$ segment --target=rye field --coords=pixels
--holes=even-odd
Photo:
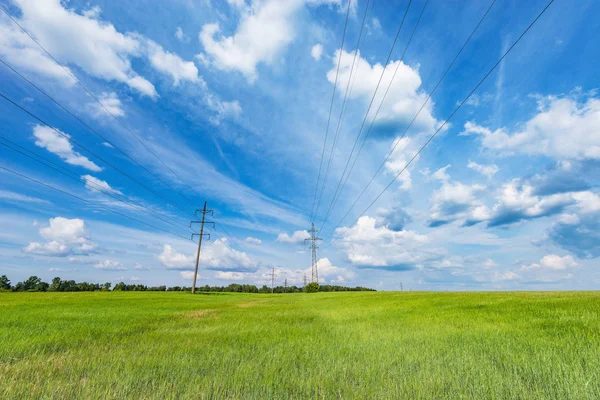
[[[88,293],[0,293],[0,399],[42,398],[57,399],[77,398],[86,399],[400,399],[600,399],[600,292],[426,293],[359,292],[275,295],[106,292]]]

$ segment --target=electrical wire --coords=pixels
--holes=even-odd
[[[116,121],[133,137],[151,154],[181,182],[183,181],[175,172],[132,131],[118,118],[102,102],[67,68],[60,64],[56,58],[47,50],[17,21],[10,15],[4,7],[0,5],[1,10],[20,28],[22,32],[26,34],[29,38],[37,44],[37,46],[74,80],[79,86],[83,88],[86,93],[91,97]],[[186,196],[178,191],[175,192],[193,204],[193,202]]]
[[[551,0],[527,27],[521,34],[503,54],[499,59],[488,71],[478,83],[458,105],[439,128],[433,133],[425,143],[414,155],[404,167],[389,183],[355,220],[351,225],[345,228],[341,235],[345,234],[351,227],[355,225],[358,221],[379,199],[391,186],[397,179],[419,155],[425,148],[446,125],[449,121],[468,100],[513,49],[553,3],[555,0]],[[351,210],[350,208],[334,229],[334,232],[342,223]]]
[[[100,204],[83,198],[55,187],[47,184],[38,180],[4,166],[0,164],[0,169],[9,172],[18,176],[22,178],[30,181],[45,187],[52,189],[63,194],[70,196],[86,203],[91,204],[95,206],[118,215],[148,226],[152,228],[178,237],[187,240],[191,239],[178,234],[156,226],[119,212],[111,209]]]
[[[348,7],[344,27],[342,42],[340,49],[340,53],[338,59],[337,68],[334,85],[326,128],[326,132],[321,155],[319,170],[312,207],[311,214],[311,222],[315,213],[314,211],[318,190],[321,173],[325,151],[328,135],[331,117],[335,96],[341,61],[342,52],[345,40],[348,22],[351,6],[352,0],[348,0]]]

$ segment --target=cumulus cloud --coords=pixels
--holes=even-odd
[[[323,53],[323,46],[320,44],[315,44],[311,49],[311,54],[312,58],[316,61],[318,61],[320,60]]]
[[[215,277],[218,279],[230,281],[237,280],[244,280],[246,277],[245,273],[229,271],[225,272],[224,271],[220,271],[216,273]]]
[[[488,226],[500,226],[515,223],[522,220],[538,218],[560,213],[568,205],[572,204],[574,201],[573,197],[568,193],[558,194],[542,197],[534,195],[534,189],[530,184],[522,183],[517,179],[505,184],[504,184],[497,199],[498,202],[493,206],[489,217]]]
[[[118,97],[116,93],[112,92],[111,93],[103,92],[98,98],[102,105],[98,104],[98,102],[93,102],[89,103],[89,107],[93,110],[96,115],[110,116],[111,114],[117,117],[124,116],[125,112],[122,107],[122,103]]]
[[[593,97],[582,99],[581,93],[577,92],[568,96],[547,96],[539,99],[537,113],[528,120],[518,124],[512,132],[504,128],[493,130],[471,121],[465,124],[463,135],[474,135],[480,137],[482,146],[489,149],[510,154],[542,155],[563,160],[600,159],[600,99]]]
[[[244,252],[240,252],[231,248],[228,243],[227,239],[222,238],[209,243],[203,247],[200,258],[199,266],[205,269],[224,271],[247,272],[257,271],[257,264]],[[195,264],[195,255],[188,255],[180,253],[173,249],[171,245],[166,244],[163,248],[163,252],[157,257],[167,269],[184,270],[194,269]]]
[[[247,237],[245,240],[245,242],[258,245],[262,244],[262,241],[260,239],[252,237]]]
[[[277,242],[284,243],[304,243],[304,240],[310,238],[310,237],[309,233],[305,230],[301,230],[303,231],[295,231],[291,236],[286,233],[280,233],[277,238]]]
[[[390,209],[378,209],[377,212],[378,218],[379,216],[378,223],[379,225],[384,226],[391,230],[396,231],[402,231],[405,225],[412,222],[412,217],[403,209],[399,205]]]
[[[179,56],[164,50],[161,46],[137,33],[121,33],[112,24],[100,19],[100,7],[95,7],[78,15],[73,9],[66,8],[60,0],[14,0],[21,11],[19,22],[63,65],[71,65],[76,66],[95,78],[122,83],[141,94],[155,99],[159,96],[153,84],[136,72],[132,66],[132,59],[143,58],[148,60],[155,70],[172,78],[176,86],[182,81],[201,82],[195,63],[182,60]],[[12,63],[44,75],[55,78],[69,85],[74,83],[67,72],[57,65],[34,43],[6,18],[0,19],[0,53]],[[116,99],[107,99],[112,109],[116,104]],[[116,106],[115,111],[121,115],[122,109]]]
[[[206,55],[202,54],[200,58],[206,58],[215,66],[220,69],[241,72],[251,84],[258,78],[257,66],[262,63],[271,64],[276,61],[277,56],[296,38],[296,15],[304,5],[335,4],[340,4],[340,0],[291,0],[285,1],[271,0],[254,1],[251,6],[238,8],[241,14],[241,21],[235,33],[231,36],[223,36],[218,23],[205,24],[198,37],[204,48]]]
[[[485,186],[477,184],[469,185],[459,182],[451,181],[446,170],[452,166],[448,165],[431,174],[432,178],[442,181],[442,186],[438,189],[434,191],[430,199],[431,206],[429,227],[435,227],[440,226],[456,220],[471,218],[476,217],[482,217],[479,214],[483,212],[483,204],[479,199],[479,194],[487,188]]]
[[[40,235],[48,241],[46,243],[32,242],[24,248],[24,252],[31,254],[58,257],[66,257],[76,255],[88,255],[94,253],[97,248],[97,244],[87,239],[88,233],[85,227],[84,221],[80,219],[69,219],[61,217],[57,217],[49,220],[49,225],[39,229]]]
[[[407,65],[400,61],[390,61],[382,80],[373,104],[378,106],[380,103],[396,69],[399,69],[396,75],[378,115],[373,132],[374,136],[393,136],[399,133],[398,130],[410,122],[417,113],[427,98],[427,94],[421,89],[421,80],[418,70]],[[359,56],[354,67],[354,71],[361,79],[355,79],[350,98],[359,98],[366,102],[370,101],[381,76],[384,66],[378,63],[372,65],[366,60]],[[437,124],[437,120],[432,115],[433,104],[430,99],[413,124],[412,130],[418,133],[427,132],[432,133]],[[355,55],[342,50],[338,81],[345,82],[349,80]],[[339,49],[332,59],[332,68],[327,74],[327,78],[332,84],[335,80],[339,53]],[[370,112],[369,121],[375,114],[377,107],[373,106]]]
[[[95,191],[101,191],[108,192],[116,194],[123,194],[119,190],[112,188],[107,182],[94,177],[90,175],[85,175],[81,177],[85,182],[85,186],[88,190]]]
[[[195,260],[194,256],[189,256],[178,252],[173,249],[171,245],[165,244],[163,248],[163,252],[159,255],[157,257],[166,268],[171,269],[189,269],[194,267]]]
[[[547,233],[547,238],[554,244],[574,254],[581,259],[588,259],[600,257],[600,212],[589,212],[591,213],[571,214],[564,214],[551,226]]]
[[[468,168],[470,168],[476,171],[489,179],[493,177],[499,170],[499,167],[495,164],[485,165],[479,164],[470,160],[469,160],[468,164]]]
[[[185,61],[177,55],[164,50],[161,46],[150,40],[146,40],[146,47],[149,60],[151,64],[156,70],[172,77],[175,86],[178,86],[181,81],[188,81],[194,83],[201,82],[201,79],[198,75],[198,70],[194,63],[190,61]]]
[[[54,130],[46,126],[36,125],[33,129],[33,134],[36,139],[35,144],[39,147],[43,148],[59,157],[68,164],[82,167],[91,171],[98,172],[102,170],[98,165],[73,150],[71,143],[66,138],[59,134]],[[63,133],[67,137],[71,137],[67,134]]]
[[[20,23],[56,58],[63,64],[67,65],[71,64],[76,65],[92,76],[106,80],[115,80],[126,84],[143,94],[152,97],[157,96],[153,85],[134,71],[129,58],[139,56],[141,51],[140,44],[135,38],[118,32],[113,25],[99,20],[99,11],[82,15],[76,13],[72,10],[64,8],[59,0],[15,0],[15,4],[21,9]],[[39,49],[32,45],[28,45],[28,55],[43,60],[46,65],[50,63]],[[8,42],[6,51],[11,54],[16,45]]]
[[[354,278],[354,273],[348,269],[335,266],[332,263],[328,258],[322,258],[317,261],[318,274],[319,276],[319,281],[322,283],[327,283],[342,284],[349,280]],[[305,271],[308,274],[312,273],[310,268]]]
[[[344,227],[336,229],[336,238],[335,243],[337,247],[344,251],[349,261],[354,265],[361,268],[376,268],[392,270],[404,270],[413,269],[419,266],[428,265],[439,260],[444,252],[433,247],[428,237],[409,230],[394,231],[384,226],[377,226],[376,219],[368,216],[362,216],[352,228],[348,229]]]
[[[120,262],[106,259],[108,260],[101,261],[95,264],[93,268],[104,270],[112,271],[116,271],[127,270],[127,268],[123,266]]]

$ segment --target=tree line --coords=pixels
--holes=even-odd
[[[0,277],[0,291],[27,292],[74,292],[111,291],[134,291],[191,291],[191,287],[179,286],[168,287],[164,285],[158,286],[148,286],[140,284],[127,284],[123,282],[119,282],[113,288],[111,283],[107,282],[102,284],[98,283],[78,282],[71,280],[64,280],[59,277],[53,278],[50,284],[41,280],[38,276],[31,276],[26,280],[12,285],[10,280],[5,274]],[[197,291],[202,292],[226,292],[249,293],[278,293],[325,292],[368,291],[376,291],[373,289],[357,286],[358,287],[348,287],[336,285],[319,285],[315,283],[310,283],[304,287],[292,286],[277,286],[273,288],[264,285],[260,288],[255,285],[249,284],[238,284],[234,283],[226,286],[212,286],[206,285],[197,287]]]

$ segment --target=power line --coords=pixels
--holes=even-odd
[[[134,133],[118,118],[84,85],[74,75],[70,70],[58,62],[55,57],[40,44],[36,39],[9,14],[3,6],[0,6],[2,10],[21,30],[24,33],[37,44],[37,46],[41,49],[79,85],[83,88],[86,93],[91,97],[116,121],[132,136],[150,153],[181,182],[184,181],[154,152]],[[179,192],[176,192],[181,196],[193,204],[193,202],[186,196]]]
[[[330,154],[325,174],[316,206],[315,214],[318,214],[318,210],[322,199],[324,190],[326,186],[337,142],[341,128],[341,125],[345,111],[350,88],[352,83],[352,89],[354,84],[353,74],[357,56],[358,55],[362,36],[369,7],[370,0],[367,0],[360,31],[358,39],[348,80],[345,91],[344,97],[340,111],[340,115],[338,121]],[[340,56],[343,51],[343,47],[340,50]],[[312,222],[312,215],[311,218],[311,223]],[[316,215],[314,215],[315,219]],[[338,70],[339,72],[339,65]]]
[[[355,206],[369,187],[394,152],[400,141],[404,137],[428,102],[457,60],[476,32],[493,7],[497,0],[493,0],[490,5],[456,55],[434,87],[416,114],[400,136],[396,141],[389,153],[373,175],[370,180],[354,202],[351,207],[351,209]],[[335,204],[339,198],[339,195],[332,203],[327,215],[331,212]],[[339,194],[340,195],[349,177],[350,173],[346,177]],[[376,118],[374,118],[371,123],[369,130],[370,131]],[[358,157],[354,161],[355,164]],[[323,222],[322,229],[325,222]]]
[[[344,45],[346,33],[350,11],[352,0],[348,0],[348,7],[345,21],[340,53],[338,59],[337,69],[336,73],[334,86],[330,106],[328,119],[326,127],[326,132],[322,151],[321,156],[318,176],[315,191],[311,213],[311,222],[314,214],[314,209],[318,190],[322,167],[324,156],[328,135],[331,117],[335,96],[341,61],[342,51]]]
[[[174,206],[184,213],[190,215],[192,215],[172,201],[156,192],[151,188],[131,176],[92,151],[75,140],[68,135],[65,134],[45,121],[6,96],[0,92],[0,96],[21,110],[56,132],[67,140],[90,154],[94,155],[98,159],[130,179],[131,180],[160,198]]]
[[[444,127],[450,120],[482,84],[504,59],[512,50],[516,45],[554,2],[554,0],[551,0],[521,34],[503,54],[499,59],[489,70],[485,75],[463,100],[459,104],[444,122],[429,138],[425,143],[415,154],[404,167],[377,196],[361,214],[357,217],[355,221],[342,232],[342,235],[356,223],[391,186],[396,180],[418,156],[423,150]],[[352,209],[350,209],[339,222],[333,230],[337,229]]]
[[[379,87],[392,55],[394,49],[407,16],[409,10],[413,0],[409,0],[409,2],[407,6],[399,27],[391,47],[384,67],[370,102],[364,118],[360,129],[356,138],[349,157],[343,172],[342,177],[344,176],[357,143],[359,139],[366,120],[371,108]],[[313,219],[311,217],[311,222]]]
[[[93,133],[117,150],[132,162],[143,169],[170,189],[179,194],[178,190],[174,188],[162,179],[156,174],[131,157],[127,153],[117,146],[107,138],[91,127],[68,109],[47,93],[24,76],[0,57],[0,63],[4,64],[8,68],[26,82],[36,89],[64,111],[70,115]]]
[[[79,200],[93,205],[115,214],[129,219],[142,224],[146,225],[150,227],[173,235],[186,240],[190,240],[189,238],[182,236],[178,234],[156,226],[119,212],[111,209],[100,204],[83,198],[55,187],[47,184],[36,179],[30,177],[26,175],[0,165],[0,169],[14,174],[20,177],[48,188],[52,189],[61,193],[75,198]]]
[[[385,165],[396,149],[396,148],[402,139],[406,134],[425,107],[452,67],[467,45],[471,40],[477,30],[489,13],[497,0],[493,0],[492,2],[477,24],[452,61],[435,85],[421,106],[413,118],[404,130],[398,139],[396,140],[394,145],[377,170],[373,175],[365,187],[354,202],[350,208],[352,209],[362,197],[381,170]],[[332,203],[328,212],[327,217],[331,212],[335,204],[339,198],[339,195]],[[340,191],[341,196],[341,191],[348,180],[350,173],[349,173],[344,182]],[[374,117],[368,130],[370,131],[375,121]],[[354,159],[353,168],[358,157]],[[321,226],[321,230],[325,224],[326,219]],[[383,99],[380,105],[380,109],[383,103]]]
[[[34,152],[30,151],[1,135],[0,134],[0,139],[11,144],[4,143],[0,140],[0,144],[22,155],[47,167],[78,182],[83,182],[81,177],[56,163]],[[85,181],[86,185],[93,186],[93,189],[121,202],[139,210],[143,212],[141,209],[147,210],[145,213],[152,216],[177,228],[183,229],[185,228],[172,218],[165,219],[155,214],[156,211],[142,205],[135,204],[129,201],[123,196],[118,196],[118,194],[110,191],[95,183],[90,181]]]
[[[345,173],[349,162],[352,158],[352,155],[355,147],[349,156],[348,161],[333,196],[332,201],[322,222],[319,230],[321,230],[327,221],[337,201],[341,195],[343,189],[351,174],[364,146],[387,95],[391,87],[406,53],[419,25],[429,1],[427,0],[424,5],[421,11],[401,56],[398,61],[396,68],[388,85],[380,103],[372,119],[370,126],[364,136],[356,156],[344,180],[344,173]],[[356,139],[354,147],[358,141],[364,125],[364,120],[363,125]],[[365,115],[365,121],[368,116],[368,111]]]

